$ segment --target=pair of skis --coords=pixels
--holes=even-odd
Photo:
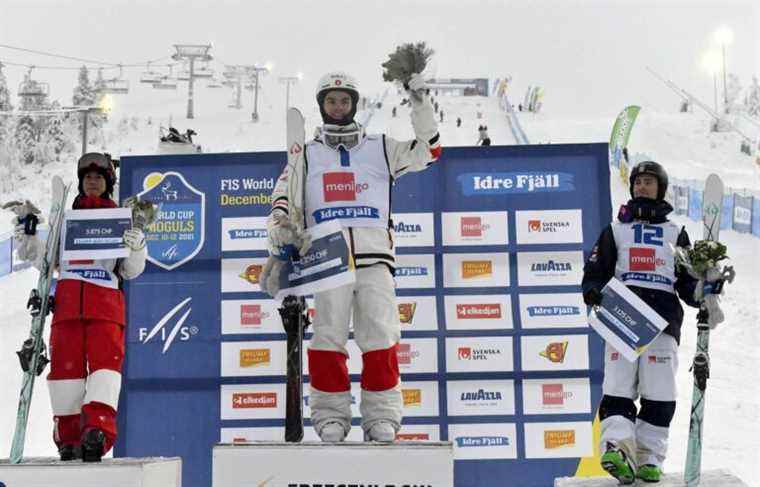
[[[304,431],[303,426],[303,337],[305,328],[309,325],[306,302],[304,297],[288,296],[283,300],[282,306],[279,310],[286,333],[287,339],[286,351],[287,359],[286,409],[285,426],[285,442],[300,442],[303,438]],[[303,163],[305,144],[305,124],[303,116],[297,108],[289,108],[287,112],[286,142],[288,165],[291,169],[290,178],[297,177],[293,168]],[[292,191],[288,191],[290,197],[295,197]]]
[[[697,316],[697,345],[691,369],[694,377],[686,462],[684,473],[684,481],[688,487],[696,487],[700,481],[704,412],[707,381],[709,377],[709,342],[710,328],[708,322],[709,315],[703,301]],[[722,181],[716,174],[711,174],[706,181],[703,196],[703,204],[702,211],[704,232],[703,239],[709,241],[719,241],[719,233],[723,204],[724,186]],[[733,269],[726,267],[723,271],[723,277],[730,282],[733,278]]]
[[[40,263],[40,273],[36,288],[32,292],[29,305],[32,309],[32,324],[29,338],[24,342],[21,351],[17,352],[20,359],[23,371],[22,385],[20,395],[15,430],[10,455],[10,463],[19,464],[23,458],[24,444],[35,378],[41,374],[48,360],[45,354],[45,348],[43,335],[45,320],[50,311],[50,290],[53,278],[53,272],[58,260],[58,256],[61,226],[64,218],[65,205],[71,185],[65,185],[60,177],[54,176],[52,180],[52,200],[49,218],[49,232],[45,247],[45,252]]]

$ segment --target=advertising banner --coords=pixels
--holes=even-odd
[[[405,415],[398,440],[453,442],[455,486],[491,486],[494,478],[519,478],[524,487],[550,486],[554,477],[576,475],[581,459],[594,452],[590,434],[601,392],[604,343],[586,322],[580,286],[583,264],[610,214],[608,144],[549,145],[446,148],[441,159],[423,172],[408,174],[394,182],[392,202],[393,236],[396,254],[396,300],[402,335],[398,350]],[[287,160],[284,152],[122,157],[121,195],[139,194],[161,206],[160,216],[146,231],[149,258],[144,274],[125,285],[128,308],[127,345],[115,456],[182,456],[185,487],[210,487],[212,476],[212,447],[215,443],[282,439],[285,394],[284,333],[275,301],[260,291],[259,281],[266,258],[266,220],[271,204],[271,192]],[[347,348],[355,416],[348,439],[362,441],[359,413],[362,354],[351,339]],[[309,417],[308,361],[304,358],[305,439],[316,439]]]
[[[734,194],[733,229],[742,233],[750,233],[752,225],[752,216],[753,196],[743,196],[738,194]]]

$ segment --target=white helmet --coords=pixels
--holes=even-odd
[[[337,71],[330,72],[321,77],[317,85],[316,92],[316,98],[324,123],[335,125],[345,125],[353,123],[359,99],[358,85],[353,77],[345,72]],[[348,93],[352,100],[352,110],[345,120],[334,120],[326,114],[323,107],[325,96],[329,91],[342,91]]]

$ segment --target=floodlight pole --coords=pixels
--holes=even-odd
[[[194,68],[196,60],[209,61],[213,58],[208,53],[212,45],[180,44],[175,44],[174,46],[177,52],[171,58],[178,61],[189,61],[188,95],[187,116],[188,119],[194,119],[194,79],[196,78]]]
[[[278,78],[280,82],[286,84],[286,110],[290,107],[289,98],[290,88],[291,84],[298,82],[301,78],[297,76],[282,76]]]

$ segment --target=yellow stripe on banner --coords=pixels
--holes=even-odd
[[[600,463],[601,460],[598,448],[600,443],[601,431],[598,410],[593,423],[592,432],[592,436],[594,456],[581,458],[576,472],[574,477],[591,477],[606,476],[607,472],[602,469]]]

